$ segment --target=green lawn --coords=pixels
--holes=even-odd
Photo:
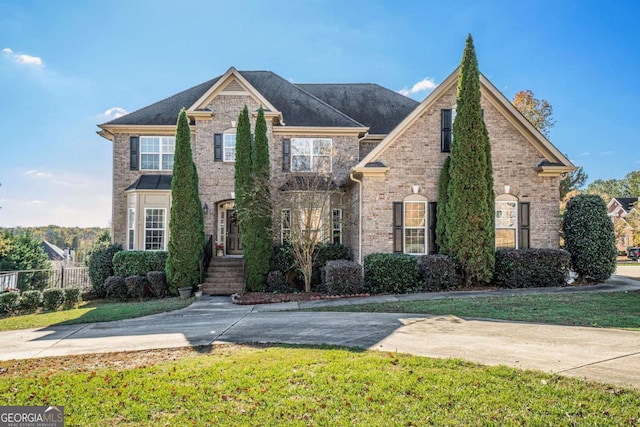
[[[509,320],[561,325],[640,329],[640,292],[617,292],[613,293],[576,293],[533,295],[504,297],[448,298],[436,300],[399,302],[328,307],[314,309],[314,311],[381,312],[415,313]]]
[[[83,303],[79,308],[54,312],[38,313],[9,317],[0,319],[0,331],[44,327],[56,324],[71,324],[112,321],[137,317],[174,310],[189,306],[194,299],[165,298],[142,301],[128,302],[116,302],[100,301]]]
[[[432,359],[399,354],[329,348],[263,347],[258,348],[231,346],[197,351],[167,350],[161,360],[145,359],[145,352],[0,362],[0,405],[64,405],[67,425],[98,426],[210,426],[214,425],[307,426],[418,426],[545,425],[562,426],[585,425],[639,425],[640,392],[559,376],[502,367],[486,367],[457,360]]]

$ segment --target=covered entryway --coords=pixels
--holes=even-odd
[[[217,256],[236,255],[242,255],[241,235],[234,200],[228,200],[218,203],[218,220],[217,243],[223,245],[222,254],[219,250],[215,251]]]

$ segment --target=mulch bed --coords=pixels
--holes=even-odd
[[[271,293],[251,292],[249,293],[236,294],[232,295],[232,300],[233,304],[246,305],[264,304],[275,303],[290,302],[311,301],[325,299],[336,299],[371,296],[367,293],[363,294],[341,295],[330,295],[319,293]]]

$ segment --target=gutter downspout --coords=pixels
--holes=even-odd
[[[363,185],[362,181],[355,178],[352,170],[349,176],[351,180],[359,184],[359,200],[358,223],[358,261],[361,266],[362,264],[362,258],[363,260],[362,253],[362,203]]]

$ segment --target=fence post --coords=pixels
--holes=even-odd
[[[60,288],[63,289],[64,287],[64,273],[65,269],[64,266],[65,265],[61,266],[60,283]]]

